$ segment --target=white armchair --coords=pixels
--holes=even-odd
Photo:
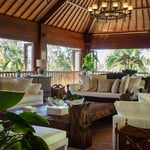
[[[128,124],[132,126],[141,128],[150,129],[150,100],[149,98],[149,102],[145,102],[141,101],[142,102],[128,101],[116,101],[115,104],[114,104],[117,111],[117,115],[114,115],[113,118],[113,136],[112,138],[113,150],[115,150],[116,147],[118,147],[118,145],[116,145],[116,141],[115,134],[116,122],[119,129],[125,125],[126,118],[128,120]]]

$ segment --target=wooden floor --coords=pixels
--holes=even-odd
[[[101,119],[93,123],[92,124],[92,146],[89,147],[84,150],[112,150],[112,117],[110,117],[108,118]],[[76,148],[70,147],[69,147],[68,150],[81,150]]]

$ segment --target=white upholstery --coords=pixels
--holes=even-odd
[[[36,132],[35,135],[42,137],[43,139],[47,144],[50,150],[54,150],[60,148],[60,147],[64,147],[64,150],[67,150],[68,142],[68,140],[66,136],[66,131],[61,130],[52,128],[45,127],[39,126],[33,126],[33,128],[34,128]]]
[[[79,91],[77,92],[72,92],[72,94],[77,94],[85,96],[97,97],[108,98],[116,98],[116,99],[120,98],[121,94],[122,93],[115,93],[107,92],[103,92],[89,91],[83,92]]]
[[[128,120],[128,124],[134,126],[134,127],[145,128],[150,129],[150,103],[138,102],[136,102],[116,101],[115,104],[116,109],[118,114],[113,116],[113,129],[112,138],[113,150],[115,150],[115,132],[116,122],[119,128],[125,125],[126,118]]]
[[[10,78],[0,77],[0,90],[18,92],[16,91],[21,91],[25,92],[25,94],[21,101],[16,105],[10,108],[11,109],[18,108],[26,106],[34,105],[43,104],[43,90],[40,90],[41,84],[38,83],[36,84],[31,83],[32,79],[16,78]],[[31,88],[34,88],[34,90],[31,90]]]

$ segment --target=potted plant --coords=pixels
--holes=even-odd
[[[82,66],[83,70],[82,71],[87,73],[96,72],[97,70],[95,66],[95,63],[99,62],[97,55],[93,54],[92,56],[91,53],[89,53],[83,58],[83,62]]]
[[[24,94],[24,93],[11,92],[5,91],[0,91],[0,101],[1,103],[0,108],[0,112],[4,115],[1,115],[0,126],[0,149],[3,150],[13,150],[11,149],[18,150],[34,150],[32,149],[41,150],[47,150],[49,149],[47,145],[44,140],[40,137],[34,135],[35,130],[34,129],[31,125],[30,123],[33,122],[37,124],[41,123],[42,124],[47,124],[48,126],[49,122],[47,120],[38,115],[34,113],[28,112],[24,112],[18,115],[14,113],[10,112],[8,112],[5,110],[13,106],[19,102],[22,98]],[[4,113],[1,112],[5,111],[4,112]]]

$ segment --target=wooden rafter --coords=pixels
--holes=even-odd
[[[45,14],[40,21],[40,23],[44,23],[43,24],[47,21],[48,21],[51,16],[56,12],[57,12],[57,10],[68,0],[58,0],[58,2]]]

